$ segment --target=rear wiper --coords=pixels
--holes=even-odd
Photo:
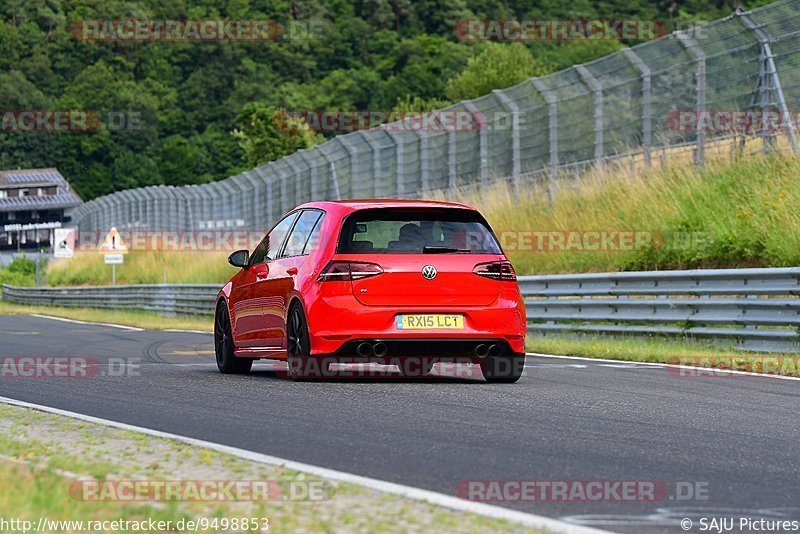
[[[472,251],[469,249],[463,249],[451,247],[441,246],[425,246],[423,249],[423,253],[427,254],[448,253],[469,253]]]

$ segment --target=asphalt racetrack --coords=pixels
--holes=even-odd
[[[616,532],[681,532],[680,519],[730,515],[772,519],[800,519],[800,381],[753,377],[685,377],[666,367],[529,356],[523,380],[514,385],[489,385],[477,373],[443,371],[444,375],[429,379],[405,379],[396,374],[384,378],[354,379],[346,377],[297,384],[276,374],[272,362],[256,362],[249,376],[220,375],[215,367],[211,334],[131,330],[28,316],[0,316],[0,357],[84,357],[101,362],[101,371],[88,378],[35,378],[3,376],[0,380],[0,396],[219,443],[288,459],[452,495],[463,481],[654,481],[669,491],[657,500],[641,502],[508,500],[492,504]],[[120,360],[128,364],[125,373],[118,370]]]

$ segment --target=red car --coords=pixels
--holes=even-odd
[[[405,375],[428,374],[436,361],[464,361],[479,364],[486,381],[512,383],[520,379],[524,365],[526,316],[515,273],[487,222],[476,209],[458,203],[406,200],[315,201],[295,208],[278,222],[251,254],[242,249],[231,254],[228,262],[241,269],[219,292],[215,316],[215,344],[217,365],[222,373],[248,373],[254,360],[262,358],[287,360],[289,377],[299,379],[328,371],[329,363],[366,361],[398,366]]]

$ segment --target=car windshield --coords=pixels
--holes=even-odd
[[[501,254],[501,249],[486,222],[479,214],[471,210],[455,209],[418,210],[405,209],[360,210],[346,219],[339,245],[338,253],[357,254],[393,253],[402,254]]]

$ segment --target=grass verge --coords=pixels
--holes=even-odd
[[[195,317],[187,316],[165,317],[147,311],[89,308],[75,308],[40,306],[23,305],[0,301],[0,315],[19,314],[39,314],[89,322],[110,323],[153,330],[181,329],[213,332],[213,319],[209,317]]]
[[[709,145],[706,167],[699,169],[691,162],[691,151],[680,149],[654,155],[654,164],[648,168],[639,161],[610,163],[604,171],[588,171],[578,181],[565,175],[558,180],[552,207],[548,205],[546,190],[534,185],[518,191],[504,183],[480,191],[468,190],[454,196],[451,192],[434,194],[442,199],[464,201],[479,208],[497,232],[518,273],[531,274],[698,268],[775,267],[800,265],[800,176],[800,159],[781,152],[767,157],[750,144],[743,153],[732,151],[730,140]],[[226,252],[201,253],[183,252],[133,251],[117,269],[118,283],[223,283],[236,271],[225,262]],[[68,260],[52,261],[46,270],[48,285],[110,284],[111,272],[99,253],[87,252]]]
[[[625,337],[603,337],[586,335],[573,337],[549,336],[536,336],[527,338],[527,350],[537,353],[607,359],[634,362],[645,362],[677,364],[707,368],[712,371],[733,369],[747,372],[762,373],[787,376],[800,376],[800,356],[796,355],[769,353],[756,353],[728,350],[702,341]]]
[[[238,271],[227,262],[227,256],[232,252],[207,252],[134,250],[125,255],[125,263],[116,266],[116,284],[149,284],[172,283],[198,284],[215,283],[222,284]],[[84,285],[110,285],[112,281],[111,266],[105,264],[102,255],[94,251],[78,253],[71,259],[52,260],[48,265],[46,271],[46,280],[48,285],[57,286]]]
[[[199,520],[203,518],[267,518],[270,532],[541,532],[508,522],[456,511],[346,483],[326,480],[278,466],[262,464],[177,442],[8,405],[0,404],[0,506],[4,519],[17,518],[38,523],[40,517],[66,521],[115,520]],[[87,500],[86,496],[111,496],[125,494],[82,490],[82,480],[114,488],[114,482],[135,480],[148,483],[169,481],[187,487],[209,481],[260,482],[278,490],[267,498],[241,500],[236,502],[205,499],[171,498],[144,498],[136,501],[104,499]],[[200,528],[200,532],[256,532],[260,530],[234,528],[226,529]],[[318,488],[312,493],[302,493],[301,488]]]
[[[518,273],[530,274],[707,268],[779,267],[800,265],[800,212],[795,208],[800,202],[800,158],[780,153],[768,157],[758,152],[735,157],[725,152],[709,159],[704,169],[697,169],[688,158],[677,158],[646,168],[640,164],[633,171],[625,163],[610,165],[604,172],[592,171],[578,181],[564,175],[555,189],[553,207],[548,206],[546,190],[536,187],[517,192],[505,183],[483,191],[465,191],[458,198],[479,208],[495,229]],[[721,148],[729,149],[730,141]]]

